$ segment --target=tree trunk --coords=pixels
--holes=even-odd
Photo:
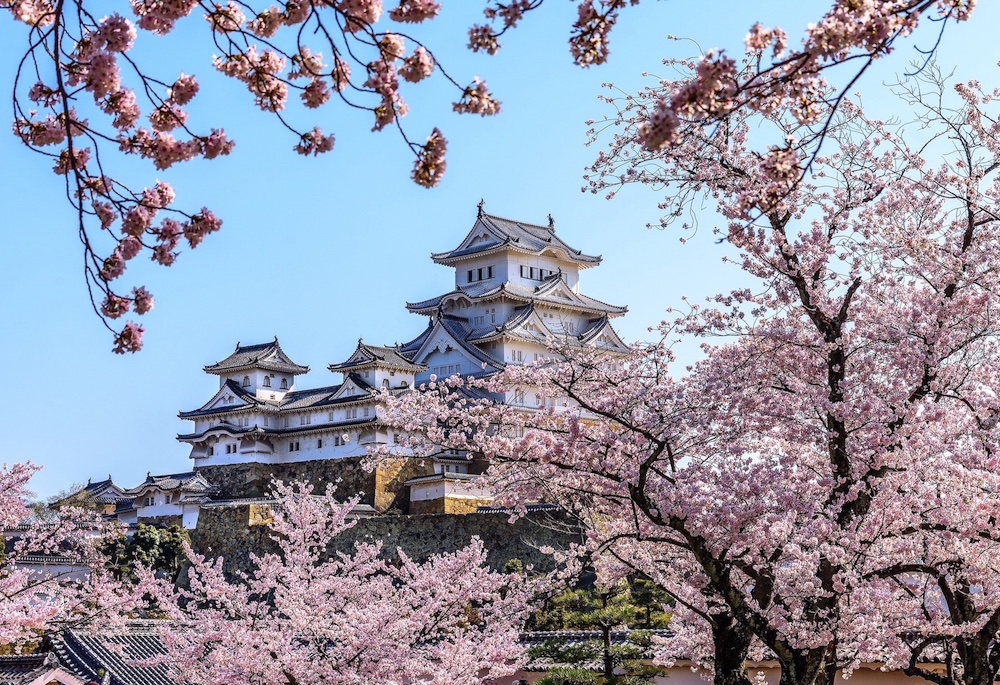
[[[714,617],[712,628],[715,657],[714,685],[752,685],[751,681],[746,672],[746,663],[748,651],[752,640],[752,633],[736,623],[732,616],[728,614],[719,614]]]
[[[790,658],[779,658],[781,670],[779,685],[834,685],[834,676],[836,669],[829,663],[833,658],[828,647],[792,651]]]

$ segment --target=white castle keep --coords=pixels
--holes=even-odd
[[[395,393],[409,392],[435,376],[489,376],[509,365],[530,363],[550,354],[553,343],[571,343],[623,352],[627,348],[610,323],[628,310],[584,295],[580,289],[580,271],[600,265],[601,259],[572,248],[556,234],[551,216],[547,225],[530,224],[487,214],[480,203],[475,223],[460,244],[452,250],[430,255],[434,262],[454,269],[455,287],[447,293],[407,305],[408,311],[428,317],[427,327],[413,340],[397,346],[375,346],[360,341],[347,360],[327,366],[341,377],[339,384],[300,390],[297,382],[310,369],[293,361],[277,341],[238,346],[229,356],[203,370],[220,378],[217,392],[199,408],[178,415],[193,422],[192,431],[176,437],[190,446],[194,472],[153,477],[126,492],[136,498],[119,516],[128,521],[187,512],[185,522],[192,521],[191,510],[211,500],[212,468],[243,464],[277,465],[365,456],[367,447],[400,439],[378,418],[378,396],[383,388]],[[465,511],[489,497],[466,486],[470,462],[462,455],[441,454],[431,459],[426,472],[407,479],[411,512],[464,510],[447,504],[448,500],[466,500]],[[544,407],[544,398],[514,391],[501,401],[528,407]]]

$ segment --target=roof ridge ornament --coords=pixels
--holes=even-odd
[[[485,201],[482,197],[477,205],[477,218],[481,218],[483,214],[483,210],[485,202]]]
[[[548,220],[548,227],[550,231],[554,232],[555,228],[555,221],[553,216],[550,212],[547,216]]]

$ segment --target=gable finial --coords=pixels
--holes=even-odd
[[[363,343],[363,339],[364,338],[360,337],[358,339],[358,344],[360,347]]]
[[[481,217],[483,213],[483,209],[485,202],[485,201],[482,197],[477,205],[477,217]]]
[[[547,219],[548,217],[548,225],[549,229],[554,231],[554,223],[555,223],[553,215],[549,212]]]

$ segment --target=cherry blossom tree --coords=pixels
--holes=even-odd
[[[332,684],[407,683],[476,684],[514,672],[522,655],[516,638],[530,607],[531,587],[521,576],[493,572],[486,566],[484,545],[477,539],[459,553],[436,555],[419,564],[400,552],[394,564],[381,560],[381,542],[357,543],[352,555],[328,553],[329,539],[354,525],[349,516],[357,500],[339,503],[330,494],[317,496],[309,486],[276,486],[279,504],[273,509],[272,529],[277,551],[251,555],[254,571],[235,579],[226,578],[221,559],[209,560],[192,552],[187,586],[181,589],[147,577],[144,587],[153,591],[164,611],[175,622],[161,634],[169,652],[163,659],[182,682],[196,684],[239,682],[246,683],[288,684],[323,682]]]
[[[5,534],[6,548],[0,562],[0,644],[18,649],[28,643],[38,641],[46,632],[79,625],[99,618],[103,625],[114,626],[136,603],[131,587],[118,584],[104,565],[105,557],[100,551],[102,542],[116,533],[107,529],[91,512],[68,510],[53,521],[39,522],[32,520],[32,512],[25,504],[28,481],[37,468],[27,462],[0,468],[0,526]],[[60,566],[76,567],[76,571],[60,572],[39,570],[23,562],[29,555],[58,557]]]
[[[459,81],[410,30],[437,17],[442,5],[434,0],[400,0],[388,9],[381,0],[285,0],[275,3],[139,0],[97,8],[84,0],[3,0],[0,5],[23,31],[10,34],[26,46],[14,83],[14,131],[26,146],[51,159],[54,172],[65,177],[66,196],[77,213],[76,231],[83,248],[85,278],[96,313],[115,336],[114,352],[136,352],[142,345],[143,327],[134,321],[117,322],[130,312],[140,316],[153,307],[153,296],[141,285],[119,285],[129,261],[144,253],[163,266],[174,263],[182,240],[193,249],[222,224],[208,207],[195,211],[179,208],[169,183],[138,181],[124,176],[114,158],[122,155],[143,158],[160,171],[195,158],[209,159],[229,154],[233,146],[220,121],[206,125],[189,121],[187,107],[200,91],[196,77],[183,73],[165,74],[136,56],[135,43],[143,34],[167,34],[196,14],[202,17],[217,71],[246,85],[254,106],[272,115],[292,136],[296,152],[307,156],[331,151],[335,139],[318,126],[299,126],[289,95],[304,109],[317,110],[335,103],[372,112],[374,131],[394,127],[414,155],[413,181],[424,186],[436,186],[445,170],[446,137],[436,127],[424,137],[411,137],[400,123],[408,108],[402,90],[435,75],[455,89],[454,111],[486,116],[498,113],[500,105],[480,78]],[[852,85],[872,61],[887,53],[922,21],[965,21],[973,9],[973,0],[837,0],[821,20],[807,29],[801,48],[789,50],[786,32],[754,25],[746,38],[753,57],[741,70],[723,51],[709,52],[692,65],[692,77],[664,88],[635,133],[650,150],[683,142],[690,127],[713,131],[731,116],[747,110],[765,115],[790,106],[814,142],[821,141],[846,87],[832,94],[823,73],[846,63],[844,85]],[[609,35],[622,10],[639,0],[578,0],[579,13],[568,41],[574,62],[582,66],[602,64],[609,56]],[[486,0],[485,23],[470,28],[467,43],[473,51],[497,52],[501,36],[543,5],[543,0]],[[775,149],[772,167],[785,167],[794,156]],[[795,166],[780,173],[797,181],[805,170]]]
[[[493,461],[490,484],[513,501],[555,501],[577,513],[591,528],[590,550],[606,559],[608,575],[626,563],[660,583],[676,597],[675,636],[664,645],[664,658],[684,656],[714,668],[717,683],[747,682],[743,662],[757,650],[778,659],[783,685],[831,682],[836,672],[874,661],[922,675],[921,661],[951,655],[958,666],[934,681],[986,685],[996,676],[999,596],[995,569],[998,477],[995,450],[1000,379],[997,375],[998,172],[1000,164],[995,97],[974,83],[958,85],[955,100],[933,79],[912,86],[905,95],[920,117],[902,130],[868,118],[858,103],[842,100],[826,132],[832,150],[816,158],[807,181],[776,185],[776,178],[793,176],[808,151],[789,144],[783,164],[755,153],[749,141],[755,114],[745,110],[721,124],[654,153],[627,146],[632,130],[623,133],[596,165],[605,183],[654,183],[668,188],[667,208],[710,197],[728,224],[718,232],[739,252],[735,262],[754,284],[694,306],[661,328],[665,341],[614,359],[566,343],[556,348],[563,361],[508,369],[490,380],[449,378],[403,400],[386,399],[398,425],[423,434],[430,445],[481,452]],[[557,408],[534,409],[477,401],[446,390],[469,382],[499,398],[533,386]],[[678,336],[704,339],[704,359],[678,374],[668,342]],[[785,110],[766,118],[778,138],[793,138],[802,124],[796,112]],[[649,92],[643,104],[659,102],[660,93]],[[644,125],[638,111],[625,127]]]

